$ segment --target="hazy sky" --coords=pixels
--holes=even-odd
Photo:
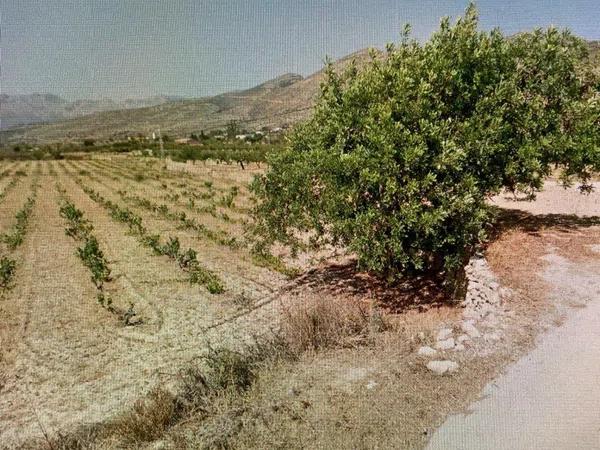
[[[415,37],[425,39],[437,26],[442,15],[455,16],[463,11],[469,1],[446,0],[213,0],[1,0],[1,80],[3,93],[51,92],[70,99],[107,97],[122,98],[167,94],[197,97],[252,86],[286,72],[294,72],[307,75],[321,68],[325,55],[339,57],[368,46],[382,47],[386,42],[396,41],[404,23],[412,23]],[[600,39],[600,0],[479,0],[481,26],[487,29],[498,26],[508,34],[551,24],[569,28],[579,35],[589,39]]]

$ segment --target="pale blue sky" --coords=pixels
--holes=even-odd
[[[368,46],[382,47],[387,42],[396,41],[404,23],[412,23],[415,38],[424,39],[437,27],[441,16],[462,14],[469,1],[449,0],[262,0],[1,0],[2,93],[52,92],[70,99],[107,97],[124,98],[163,94],[195,97],[249,87],[286,72],[294,72],[307,75],[321,68],[325,55],[339,57]],[[600,0],[479,0],[482,27],[488,29],[498,26],[507,34],[552,24],[561,27],[567,27],[586,39],[600,39]]]

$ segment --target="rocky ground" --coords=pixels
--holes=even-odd
[[[448,355],[447,351],[462,352],[468,347],[477,348],[483,353],[487,344],[493,343],[502,339],[503,318],[507,314],[511,314],[510,309],[503,309],[502,300],[510,296],[512,292],[509,288],[501,287],[496,276],[494,275],[486,261],[481,255],[471,259],[466,269],[468,281],[467,295],[461,305],[463,309],[462,318],[455,329],[446,327],[441,329],[437,332],[434,346],[422,346],[417,350],[418,355],[432,359],[425,364],[429,370],[439,375],[453,372],[459,369],[459,364],[450,358],[441,360],[439,356]]]

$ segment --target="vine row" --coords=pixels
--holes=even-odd
[[[142,218],[127,208],[124,208],[100,195],[98,192],[86,186],[79,180],[75,180],[89,197],[94,201],[102,206],[108,211],[113,219],[127,225],[131,233],[137,236],[142,243],[153,250],[156,255],[164,255],[177,262],[180,268],[188,274],[190,283],[203,285],[211,294],[218,294],[224,292],[224,287],[223,283],[219,277],[211,271],[201,266],[197,258],[197,252],[190,248],[186,251],[182,251],[178,238],[170,237],[165,244],[161,244],[161,238],[159,234],[152,234],[142,225]]]

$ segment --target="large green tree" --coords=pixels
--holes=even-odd
[[[410,38],[408,29],[398,45],[389,45],[385,54],[372,53],[372,61],[359,69],[354,65],[337,74],[330,65],[312,118],[294,129],[287,150],[270,155],[268,172],[256,178],[252,188],[257,198],[256,229],[264,246],[277,241],[297,249],[310,236],[311,245],[334,244],[357,255],[359,267],[383,276],[392,281],[405,274],[440,269],[453,289],[458,288],[463,267],[477,245],[485,239],[485,230],[491,216],[485,199],[505,188],[534,195],[543,185],[543,180],[557,164],[562,168],[565,183],[579,177],[584,190],[590,188],[590,176],[600,169],[600,107],[599,84],[590,71],[582,69],[587,52],[585,44],[569,32],[555,29],[539,30],[507,38],[498,30],[479,32],[477,10],[472,5],[454,25],[444,18],[438,31],[423,46]]]

